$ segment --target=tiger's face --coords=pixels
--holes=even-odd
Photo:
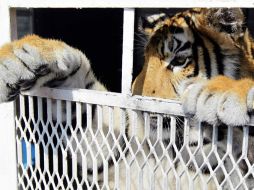
[[[179,82],[188,77],[192,76],[194,71],[193,47],[193,40],[192,33],[188,27],[184,18],[176,19],[176,16],[171,18],[167,18],[163,20],[160,20],[155,24],[153,29],[149,28],[145,28],[147,34],[149,34],[149,40],[146,46],[145,51],[145,62],[142,70],[135,80],[133,84],[133,93],[140,95],[157,97],[162,98],[168,98],[172,99],[177,98],[177,86]],[[161,15],[162,17],[165,15]]]
[[[132,88],[133,94],[146,96],[150,96],[169,99],[173,99],[178,98],[179,85],[182,81],[191,77],[202,77],[209,78],[219,74],[223,74],[219,66],[214,66],[220,62],[218,54],[216,51],[220,51],[217,47],[228,49],[232,52],[238,52],[238,48],[235,44],[236,40],[232,37],[240,30],[234,30],[230,24],[234,19],[221,16],[222,22],[229,20],[227,23],[227,28],[216,23],[209,22],[209,20],[214,21],[211,17],[212,13],[215,18],[217,12],[211,9],[193,9],[179,13],[172,17],[167,17],[163,14],[147,17],[143,24],[142,28],[148,37],[148,42],[145,48],[145,60],[143,68],[139,75],[135,78]],[[231,15],[235,19],[242,18],[242,12],[237,12]],[[226,28],[229,31],[222,31]]]

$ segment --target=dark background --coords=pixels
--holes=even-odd
[[[21,9],[17,11],[17,16],[18,36],[19,38],[29,33],[34,33],[47,38],[52,38],[61,40],[72,46],[82,50],[90,60],[92,64],[92,67],[96,75],[107,87],[110,91],[119,92],[121,91],[121,74],[122,52],[123,15],[123,9],[103,9],[98,9]],[[143,59],[143,50],[145,42],[145,36],[143,35],[137,30],[139,17],[164,12],[170,15],[185,9],[179,9],[173,8],[171,9],[135,9],[135,30],[134,53],[134,62],[133,79],[138,74],[142,67]],[[247,24],[253,34],[254,24],[254,9],[244,9]]]

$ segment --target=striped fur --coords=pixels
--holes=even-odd
[[[147,33],[148,41],[145,48],[145,62],[142,70],[133,83],[133,92],[136,94],[170,99],[174,98],[181,99],[184,111],[187,116],[193,120],[190,133],[190,146],[194,151],[198,143],[197,139],[198,133],[198,122],[202,122],[206,127],[203,127],[203,135],[206,140],[201,151],[208,153],[211,148],[211,125],[224,126],[245,126],[250,120],[250,113],[253,109],[253,88],[254,84],[253,77],[254,70],[253,65],[254,61],[253,56],[253,41],[247,29],[244,25],[244,17],[241,9],[230,9],[192,9],[177,14],[172,17],[158,17],[157,22],[154,20],[148,24],[149,20],[143,23],[143,32]],[[219,127],[220,131],[219,134],[222,138],[219,141],[220,147],[218,151],[222,157],[226,151],[226,135],[223,127]],[[242,129],[234,128],[234,140],[241,144]],[[233,153],[237,161],[241,152],[241,146],[234,145]],[[239,179],[234,173],[230,178],[234,187],[238,183]],[[254,180],[252,175],[251,179],[245,180],[249,189],[253,188],[254,184]],[[199,166],[203,164],[201,152],[195,156]],[[212,167],[216,168],[218,163],[215,157],[209,160]],[[253,146],[254,145],[250,145],[249,150],[250,153],[249,158],[253,164]],[[231,169],[230,160],[225,161],[227,171]],[[220,176],[221,170],[217,175],[219,181],[223,181],[223,176]],[[231,189],[228,185],[224,184],[223,189]],[[205,177],[207,168],[205,167],[203,171]],[[189,165],[189,170],[192,171],[192,165]],[[250,135],[250,142],[254,138]],[[241,185],[238,189],[245,189]],[[242,173],[247,171],[242,168]]]
[[[240,9],[193,9],[177,14],[172,17],[164,17],[164,20],[158,19],[158,22],[153,21],[149,26],[150,30],[143,26],[144,30],[148,32],[147,34],[149,39],[145,51],[145,59],[144,68],[134,81],[133,90],[135,94],[165,98],[183,98],[184,110],[187,115],[196,115],[199,120],[215,124],[224,123],[230,125],[244,125],[248,123],[250,118],[248,112],[253,109],[252,100],[252,93],[251,89],[253,85],[253,41],[247,29],[244,25],[244,18]],[[227,104],[222,108],[211,108],[213,103],[219,101]],[[226,115],[237,115],[237,119],[233,120]],[[189,89],[193,86],[193,90],[186,94],[185,89]],[[223,93],[228,93],[227,99],[222,97]],[[206,114],[202,114],[203,110],[199,110],[200,107],[206,110]],[[212,115],[215,117],[209,120],[207,115]],[[192,91],[196,92],[197,96],[190,95]],[[222,74],[225,77],[217,77]],[[236,98],[235,104],[231,104]],[[152,80],[156,77],[159,80]],[[211,94],[215,94],[214,96],[210,97]]]

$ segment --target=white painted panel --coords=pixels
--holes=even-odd
[[[52,7],[57,7],[62,8],[71,7],[75,8],[96,7],[105,7],[123,8],[121,7],[130,8],[138,7],[149,8],[159,8],[176,7],[174,8],[181,7],[254,7],[254,2],[251,0],[245,0],[247,1],[239,0],[184,0],[181,1],[169,0],[131,0],[85,0],[87,1],[81,0],[9,0],[9,5],[12,7],[22,7],[26,8],[31,7],[45,7],[43,8]]]
[[[124,13],[123,32],[123,46],[122,63],[122,93],[127,94],[131,94],[132,73],[133,65],[133,56],[134,28],[135,10],[133,9],[124,9]]]
[[[14,108],[13,103],[5,103],[0,105],[0,124],[1,122],[0,131],[0,172],[0,179],[1,189],[17,189],[17,180],[16,157],[16,150],[15,131],[14,112]],[[1,0],[0,3],[0,45],[10,41],[11,37],[11,27],[14,27],[15,27],[15,23],[11,26],[10,23],[10,13],[5,0]],[[14,20],[15,21],[15,19],[13,16]]]
[[[2,45],[10,41],[11,38],[10,33],[10,15],[8,7],[6,6],[6,2],[5,0],[1,0],[0,3],[0,37],[1,35],[0,40],[0,45]]]

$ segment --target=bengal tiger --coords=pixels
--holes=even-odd
[[[233,142],[232,147],[234,159],[238,160],[241,156],[242,134],[241,126],[248,124],[253,107],[254,89],[253,72],[254,74],[253,59],[254,44],[244,21],[244,16],[241,9],[203,9],[198,8],[185,11],[170,17],[164,14],[154,15],[146,18],[142,23],[142,30],[147,36],[147,43],[145,47],[143,69],[133,82],[132,90],[133,94],[170,99],[181,99],[185,115],[190,119],[190,147],[193,151],[198,144],[197,135],[197,126],[201,123],[203,127],[203,143],[202,150],[197,151],[194,157],[199,167],[205,162],[209,162],[210,167],[196,168],[193,163],[185,165],[190,159],[187,149],[181,152],[183,161],[178,161],[172,166],[167,159],[160,160],[163,167],[175,167],[175,171],[168,173],[166,186],[171,189],[193,188],[198,189],[215,189],[219,188],[228,189],[236,188],[241,189],[249,189],[254,188],[254,179],[251,167],[244,162],[239,161],[239,172],[234,170],[229,158],[224,159],[225,170],[220,168],[216,155],[213,154],[205,161],[201,152],[210,152],[212,145],[211,134],[213,125],[219,126],[218,148],[217,152],[223,156],[227,148],[224,126],[233,127]],[[78,88],[107,91],[106,87],[97,80],[84,53],[58,40],[44,39],[35,35],[30,35],[2,46],[0,50],[0,102],[13,101],[23,91],[43,87]],[[84,188],[92,189],[106,188],[113,189],[123,189],[126,185],[124,165],[120,163],[119,186],[116,186],[112,158],[108,158],[109,176],[109,187],[103,187],[103,157],[97,157],[98,169],[94,170],[92,157],[87,154],[87,178],[89,182]],[[157,170],[154,178],[148,177],[149,167],[145,165],[144,169],[142,189],[151,189],[151,180],[155,181],[155,189],[163,189],[165,182],[162,174]],[[135,166],[131,167],[132,172],[130,189],[138,189],[140,186]],[[114,115],[116,119],[113,130],[116,135],[120,134],[119,122],[120,114],[119,110],[114,110]],[[254,139],[249,137],[248,158],[253,165],[253,157]],[[138,138],[143,139],[144,135],[142,129],[144,121],[140,115],[138,122]],[[103,121],[103,130],[108,130],[108,119],[107,110],[104,110]],[[97,172],[100,183],[90,187],[89,184],[93,184],[93,176]],[[180,183],[176,184],[176,178],[174,172],[182,175]],[[119,160],[119,153],[116,149],[112,150],[116,160]],[[127,123],[126,137],[131,133],[132,128]],[[109,151],[106,147],[101,152],[106,159]],[[97,116],[94,115],[92,128],[96,129]],[[169,148],[168,153],[170,158],[174,159],[174,151]],[[150,167],[156,165],[154,158],[149,158]],[[83,156],[77,155],[78,164],[82,164]],[[113,139],[108,138],[108,144],[112,148],[114,143]],[[120,146],[124,148],[125,144],[120,136],[119,141]],[[92,140],[92,135],[86,132],[86,139]],[[168,133],[164,133],[164,144],[168,139]],[[144,157],[137,155],[137,160],[143,162]],[[144,153],[149,152],[149,147],[144,145]],[[208,179],[211,172],[214,172],[214,179]],[[244,181],[240,181],[239,175],[245,176]],[[82,142],[81,147],[85,150],[87,145]],[[100,145],[102,137],[98,136],[97,140]],[[232,173],[228,176],[225,175],[224,170]],[[188,174],[182,172],[187,166]],[[77,132],[76,136],[80,139],[82,135]],[[200,171],[201,175],[196,175],[196,170]],[[181,140],[181,135],[178,140],[181,147]],[[56,108],[56,101],[51,104]],[[127,114],[130,120],[133,115]],[[126,153],[127,159],[131,157]],[[84,115],[87,110],[83,109]],[[66,144],[67,139],[62,143]],[[53,119],[57,117],[53,114]]]

